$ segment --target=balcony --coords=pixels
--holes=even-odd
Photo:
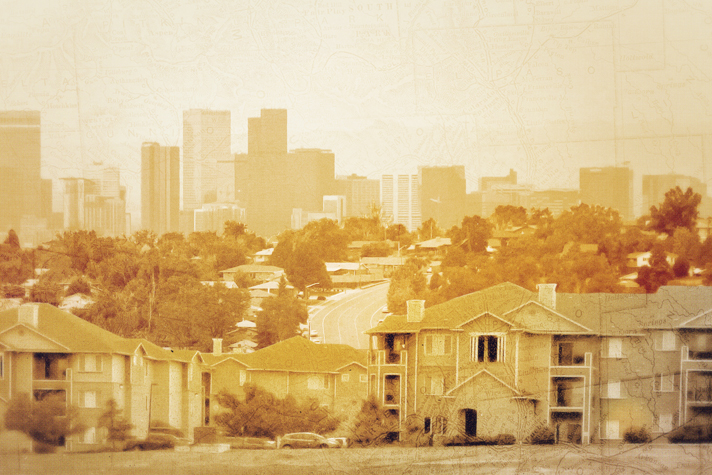
[[[384,406],[391,406],[400,405],[400,376],[396,375],[386,375],[384,381]]]
[[[405,366],[407,359],[407,351],[405,350],[400,351],[384,350],[371,350],[369,359],[369,363],[374,366]]]
[[[573,356],[569,360],[568,358],[564,359],[557,358],[552,360],[551,373],[552,376],[583,376],[588,374],[592,366],[592,353],[588,352],[586,354]]]
[[[682,346],[681,351],[681,357],[683,365],[683,369],[706,370],[712,370],[712,351],[707,351],[707,348]]]
[[[578,412],[583,410],[584,404],[584,378],[555,377],[551,379],[553,391],[550,409],[557,412]]]
[[[687,395],[687,402],[691,404],[702,405],[712,405],[712,388],[694,388],[688,390]]]

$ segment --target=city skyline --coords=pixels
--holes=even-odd
[[[376,177],[386,174],[415,174],[419,166],[465,166],[468,192],[472,192],[481,176],[501,176],[515,168],[521,181],[542,188],[578,188],[578,168],[629,165],[634,171],[635,214],[642,210],[642,175],[670,173],[696,177],[709,187],[712,162],[710,135],[712,97],[706,79],[712,71],[711,38],[705,13],[675,2],[622,5],[617,2],[563,2],[557,7],[522,8],[524,4],[481,5],[417,2],[335,2],[292,8],[285,5],[157,4],[93,5],[91,9],[54,5],[9,5],[0,25],[4,33],[0,45],[7,62],[1,76],[0,110],[39,110],[42,115],[42,178],[76,177],[95,160],[120,169],[130,212],[139,219],[141,143],[154,141],[166,146],[183,146],[183,112],[193,109],[228,110],[233,115],[230,153],[248,152],[246,117],[268,108],[289,109],[288,149],[323,147],[334,151],[336,174]],[[55,210],[59,209],[55,184]]]

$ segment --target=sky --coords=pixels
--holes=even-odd
[[[503,176],[514,168],[521,182],[540,188],[578,188],[579,167],[630,166],[635,170],[636,211],[640,212],[642,174],[678,173],[697,177],[712,187],[712,2],[705,0],[496,0],[162,1],[67,1],[0,0],[0,110],[41,110],[42,174],[45,179],[80,175],[95,163],[119,167],[133,222],[140,222],[140,148],[143,141],[182,146],[182,112],[194,108],[232,111],[232,152],[247,151],[247,118],[259,116],[261,108],[287,108],[289,148],[326,148],[335,152],[337,174],[356,173],[378,179],[383,173],[414,173],[422,165],[465,165],[468,191],[475,191],[480,176]],[[55,209],[61,208],[59,186],[55,181]]]

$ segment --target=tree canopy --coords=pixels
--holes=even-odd
[[[691,187],[684,191],[678,186],[666,192],[664,202],[658,206],[652,206],[650,209],[650,229],[672,235],[677,228],[684,228],[691,231],[695,228],[699,212],[698,207],[701,202],[701,194],[695,193]]]

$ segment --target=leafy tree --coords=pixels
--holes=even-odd
[[[454,226],[448,231],[448,235],[452,240],[453,245],[463,245],[467,253],[481,253],[486,251],[487,241],[492,235],[492,226],[487,220],[475,215],[463,218],[461,227]]]
[[[239,238],[247,233],[247,226],[243,223],[230,220],[224,223],[224,230],[223,235],[228,236],[235,238]]]
[[[496,228],[501,230],[513,226],[518,227],[526,224],[528,218],[526,209],[523,207],[518,207],[511,205],[500,205],[496,207],[490,219],[494,224]]]
[[[397,431],[397,421],[384,410],[376,396],[371,393],[367,399],[363,401],[361,409],[357,416],[353,427],[351,433],[352,440],[357,444],[365,446],[378,444],[384,442],[389,432]]]
[[[248,274],[240,271],[236,271],[233,281],[239,288],[246,289],[253,286],[258,283]]]
[[[679,256],[672,267],[672,271],[675,277],[679,278],[686,277],[689,275],[690,266],[690,262],[683,256]]]
[[[280,281],[278,292],[276,297],[264,299],[261,305],[263,309],[258,313],[257,324],[257,333],[258,347],[263,348],[295,336],[299,334],[299,324],[305,324],[308,318],[308,311],[304,302],[296,298],[286,287],[286,282],[283,277]]]
[[[596,205],[581,204],[563,212],[561,216],[552,223],[552,236],[548,239],[552,239],[560,252],[565,244],[571,241],[582,244],[589,243],[601,243],[607,237],[620,235],[622,224],[620,214],[615,210]]]
[[[66,296],[70,296],[78,293],[87,294],[87,295],[91,294],[91,287],[88,281],[81,277],[73,280],[69,285],[65,293]]]
[[[22,250],[20,246],[19,239],[15,231],[11,229],[4,243],[0,244],[0,283],[21,284],[33,275],[32,263],[28,253]]]
[[[77,409],[73,406],[67,407],[64,396],[50,392],[46,396],[39,400],[31,402],[28,393],[22,393],[15,396],[10,400],[5,416],[5,427],[9,430],[16,430],[26,433],[35,441],[53,447],[64,445],[65,439],[71,435],[83,432],[86,428],[79,423]]]
[[[387,239],[393,241],[398,242],[401,247],[406,247],[410,245],[413,240],[410,234],[407,229],[403,224],[398,223],[390,226],[386,229],[386,233]]]
[[[420,226],[417,231],[418,239],[423,241],[443,236],[444,232],[439,226],[437,222],[434,218],[430,218],[424,222]]]
[[[653,205],[650,209],[650,228],[658,232],[663,232],[672,235],[676,228],[685,228],[691,231],[695,229],[698,216],[698,207],[701,201],[701,195],[694,192],[690,186],[684,193],[681,188],[678,186],[666,192],[664,202],[657,207]]]
[[[315,244],[305,241],[296,244],[294,249],[288,260],[285,270],[288,279],[296,288],[304,292],[308,286],[315,284],[322,288],[330,288],[332,284],[331,280],[326,270],[325,262],[319,257]]]
[[[465,252],[461,247],[456,246],[452,246],[448,248],[448,249],[444,258],[441,263],[442,267],[463,267],[467,264],[467,260]]]
[[[635,281],[639,285],[645,289],[646,293],[655,293],[659,287],[665,285],[673,276],[672,270],[666,259],[666,255],[664,249],[661,245],[656,245],[651,252],[650,265],[641,267],[638,271],[638,276]]]
[[[301,231],[301,241],[306,241],[312,244],[315,251],[318,257],[325,262],[339,262],[346,259],[348,245],[351,241],[351,237],[347,232],[340,228],[336,221],[329,219],[321,219],[321,220],[309,222]]]
[[[99,426],[107,428],[108,431],[108,435],[107,439],[112,442],[112,444],[116,449],[116,443],[126,440],[130,437],[130,431],[133,427],[123,416],[122,411],[118,406],[116,400],[112,398],[107,403],[106,411],[99,417]]]
[[[245,394],[244,400],[239,399],[236,395],[223,391],[217,394],[216,398],[223,411],[216,416],[216,424],[222,428],[228,436],[251,437],[266,437],[273,438],[289,433],[304,432],[328,433],[335,430],[341,421],[339,418],[332,416],[328,410],[320,406],[315,399],[309,399],[298,401],[290,394],[281,399],[260,387],[248,383],[243,386]]]
[[[410,259],[405,265],[396,270],[392,276],[387,295],[387,307],[390,312],[400,314],[406,314],[407,300],[418,299],[424,299],[426,295],[427,282],[421,268]]]
[[[376,242],[364,246],[361,253],[361,257],[385,257],[389,256],[391,252],[391,248],[390,244],[384,241]]]
[[[698,233],[685,228],[680,227],[675,229],[672,238],[672,252],[677,255],[686,259],[690,263],[699,263],[701,257],[702,245],[700,241]]]

